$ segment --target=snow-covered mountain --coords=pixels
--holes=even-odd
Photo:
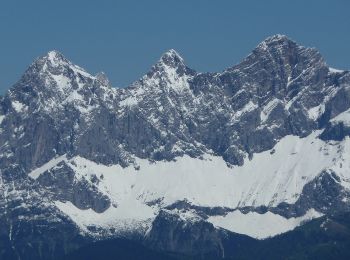
[[[112,88],[104,72],[93,76],[72,63],[56,50],[34,61],[21,78],[0,100],[0,235],[3,247],[16,257],[22,257],[28,254],[45,259],[69,252],[90,241],[120,237],[137,240],[154,249],[177,253],[190,254],[224,250],[227,238],[238,233],[261,239],[280,234],[321,216],[350,210],[350,72],[330,68],[317,50],[301,46],[283,35],[275,35],[264,40],[242,62],[219,73],[200,73],[188,67],[175,49],[167,51],[147,74],[127,88]],[[41,249],[46,242],[49,250]]]

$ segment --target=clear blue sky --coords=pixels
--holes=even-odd
[[[125,86],[142,76],[159,58],[162,53],[171,48],[176,49],[184,58],[189,66],[199,71],[220,71],[239,62],[243,58],[262,40],[268,36],[278,33],[287,35],[301,44],[318,48],[331,66],[342,69],[350,69],[350,0],[344,0],[200,0],[138,0],[119,1],[115,0],[62,0],[58,1],[48,0],[0,0],[0,94],[16,82],[27,67],[36,58],[53,49],[59,50],[69,59],[93,74],[104,70],[114,86]]]

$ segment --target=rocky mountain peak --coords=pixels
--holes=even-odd
[[[53,50],[35,60],[27,70],[26,73],[30,75],[37,74],[41,77],[46,77],[49,75],[63,75],[71,77],[75,74],[79,73],[80,75],[85,77],[94,78],[82,68],[74,64],[58,51]]]
[[[43,110],[51,111],[67,103],[76,103],[77,99],[79,101],[85,99],[81,96],[91,88],[96,79],[80,67],[74,64],[63,56],[60,52],[53,50],[35,60],[28,68],[18,82],[10,90],[12,102],[19,102],[36,111]]]
[[[161,63],[167,65],[167,66],[175,68],[180,66],[184,66],[184,61],[182,57],[173,49],[170,49],[162,55],[159,61],[159,63]]]
[[[152,67],[150,71],[137,82],[133,84],[136,85],[149,86],[159,88],[167,88],[169,87],[174,89],[174,87],[179,90],[182,89],[187,88],[187,79],[192,76],[196,74],[195,71],[189,68],[185,65],[184,60],[175,50],[171,49],[163,54],[157,63]]]
[[[325,63],[322,56],[315,48],[305,47],[298,44],[294,41],[285,35],[277,34],[267,38],[263,41],[253,50],[253,54],[255,58],[263,60],[268,59],[275,62],[277,61],[283,60],[290,65],[296,65],[296,63],[301,62],[308,61],[308,66],[314,63]]]
[[[253,53],[259,53],[263,55],[266,54],[277,54],[280,56],[285,56],[292,53],[296,53],[301,50],[304,49],[311,49],[312,48],[308,48],[298,45],[296,42],[284,35],[278,34],[268,37],[260,43],[258,45],[253,51]]]
[[[151,71],[151,75],[158,72],[167,74],[171,74],[175,72],[175,73],[180,75],[181,76],[184,74],[193,74],[193,70],[189,69],[185,64],[184,60],[174,49],[170,49],[170,50],[164,53],[156,64],[152,67]]]
[[[69,63],[69,62],[60,52],[56,50],[51,50],[53,51],[49,51],[43,58],[44,59],[47,61],[48,61],[53,65],[57,65],[63,62],[65,63]]]
[[[278,34],[271,36],[268,37],[263,41],[258,45],[266,45],[270,46],[275,45],[279,45],[289,43],[294,43],[294,44],[296,43],[285,35]]]
[[[306,85],[315,85],[318,80],[325,77],[328,72],[327,66],[322,56],[315,48],[305,47],[298,44],[294,41],[284,35],[278,34],[267,38],[263,41],[239,64],[227,70],[228,73],[239,73],[239,83],[245,78],[245,84],[258,84],[259,93],[263,93],[263,96],[270,92],[285,95],[292,97],[298,93],[302,89],[300,81],[303,80]],[[255,86],[251,91],[256,91]]]
[[[27,72],[32,73],[41,73],[49,71],[56,70],[59,68],[66,67],[70,65],[72,65],[70,61],[64,57],[61,53],[55,50],[53,50],[40,57],[35,60],[28,69]]]

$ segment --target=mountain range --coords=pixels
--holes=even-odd
[[[241,62],[220,72],[200,73],[188,67],[182,57],[174,50],[164,53],[156,64],[142,77],[126,88],[113,88],[104,72],[93,76],[67,59],[57,51],[52,51],[34,61],[19,80],[0,99],[0,259],[62,259],[67,256],[76,259],[86,259],[86,252],[110,252],[115,259],[142,259],[143,253],[154,259],[254,259],[280,259],[282,253],[274,254],[264,248],[283,247],[296,258],[320,259],[321,251],[326,249],[328,258],[341,259],[349,256],[350,226],[346,218],[350,208],[350,72],[330,68],[316,49],[301,46],[284,35],[275,35],[264,40]],[[138,256],[129,256],[132,251],[141,252]],[[311,242],[310,233],[316,238]],[[291,245],[298,245],[297,251]]]

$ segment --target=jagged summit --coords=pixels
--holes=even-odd
[[[56,50],[52,50],[50,51],[43,57],[53,63],[55,63],[59,61],[68,61],[63,55],[63,54]]]
[[[284,50],[293,49],[295,49],[299,47],[299,45],[288,37],[286,35],[276,34],[277,35],[270,36],[265,39],[260,43],[257,46],[253,51],[254,52],[264,52],[279,49],[281,50],[281,54],[283,54]]]
[[[257,46],[253,51],[253,53],[258,53],[269,56],[275,58],[279,57],[282,58],[287,58],[296,62],[306,58],[307,59],[314,60],[323,61],[322,55],[320,53],[317,49],[310,47],[303,46],[299,44],[295,41],[285,35],[277,34],[272,36],[268,37],[260,43]]]
[[[227,71],[231,71],[235,70],[240,72],[245,71],[248,75],[254,72],[260,72],[260,82],[270,79],[274,79],[275,82],[282,80],[282,86],[288,84],[295,78],[296,78],[302,74],[306,75],[318,71],[324,71],[326,74],[326,63],[319,51],[314,48],[306,47],[300,45],[285,35],[277,34],[267,38],[257,45],[247,57],[240,63],[228,69]],[[323,72],[318,75],[322,76]]]
[[[96,78],[88,73],[80,67],[74,64],[66,58],[59,52],[54,50],[53,50],[38,58],[30,65],[21,78],[10,90],[11,102],[14,103],[18,102],[35,111],[43,110],[50,111],[62,108],[64,105],[69,104],[76,107],[88,107],[84,100],[85,95],[88,95],[89,89],[93,88]]]
[[[75,64],[69,60],[60,52],[56,50],[51,50],[44,55],[36,59],[29,67],[26,71],[24,76],[28,78],[33,78],[34,74],[35,75],[43,80],[54,77],[62,76],[71,79],[81,76],[86,78],[95,79],[95,77],[91,75],[82,68]]]
[[[142,77],[140,81],[142,81],[141,85],[153,86],[158,85],[163,87],[167,86],[172,87],[176,85],[178,89],[183,89],[178,85],[187,85],[187,78],[196,74],[196,72],[185,65],[184,60],[174,49],[170,49],[170,50],[164,53],[159,60],[151,69],[146,75]],[[140,85],[137,81],[134,85]],[[178,83],[181,82],[181,84]]]
[[[162,55],[159,61],[159,63],[162,63],[168,66],[172,67],[176,67],[184,64],[184,60],[174,49],[170,49]]]
[[[286,35],[280,34],[276,34],[271,36],[270,36],[266,38],[263,42],[269,43],[280,42],[295,42]]]
[[[62,65],[72,65],[72,63],[66,58],[65,58],[63,54],[56,50],[52,50],[43,55],[38,58],[32,63],[30,67],[35,67],[38,69],[46,69],[49,67],[58,67]]]
[[[31,65],[25,73],[33,74],[38,73],[44,76],[51,73],[55,75],[62,74],[66,74],[66,75],[75,73],[79,73],[83,76],[93,78],[93,76],[88,73],[82,68],[76,65],[65,57],[62,53],[56,50],[51,50],[44,55],[36,59]]]

